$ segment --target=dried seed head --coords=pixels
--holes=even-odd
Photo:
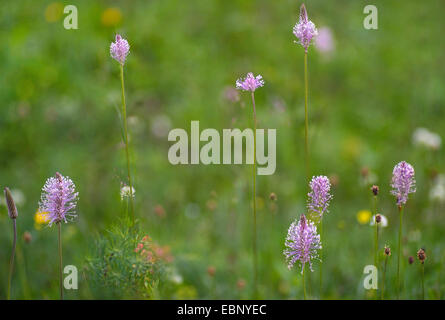
[[[384,252],[386,256],[390,256],[391,255],[391,251],[389,247],[385,246],[384,251]]]
[[[414,260],[414,257],[410,256],[408,259],[408,261],[410,265],[413,264]]]
[[[277,196],[273,191],[270,195],[270,200],[274,201],[277,200]]]
[[[5,187],[4,190],[5,197],[8,210],[8,214],[11,219],[16,219],[18,215],[17,209],[15,204],[11,193],[9,189],[10,188]]]
[[[375,219],[376,223],[380,223],[382,220],[382,216],[379,214],[378,213],[375,217]]]
[[[419,260],[423,265],[426,258],[426,254],[424,249],[422,248],[417,252],[417,256]]]
[[[379,192],[379,187],[375,185],[373,185],[371,189],[373,194],[375,195],[373,196],[377,196]]]

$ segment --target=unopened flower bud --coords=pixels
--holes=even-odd
[[[277,196],[273,191],[270,195],[270,200],[274,201],[277,200]]]
[[[23,235],[23,239],[25,242],[26,243],[30,243],[32,240],[32,236],[30,232],[26,231],[25,231]]]
[[[18,215],[17,209],[15,204],[11,193],[9,189],[10,188],[5,187],[4,190],[5,197],[8,210],[8,214],[11,219],[16,219]]]
[[[391,252],[390,248],[385,246],[384,251],[384,252],[386,256],[390,256],[391,254]]]
[[[210,274],[208,275],[212,277],[214,276],[216,271],[215,267],[211,266],[209,266],[207,270],[207,273]]]
[[[408,259],[408,261],[410,265],[413,264],[414,260],[414,259],[411,255]]]
[[[373,185],[371,189],[373,194],[375,195],[373,196],[377,196],[379,192],[379,187],[375,185]]]
[[[380,223],[382,219],[382,216],[379,214],[378,213],[375,217],[375,219],[376,223]]]
[[[420,262],[423,264],[426,259],[426,255],[425,250],[421,248],[417,253],[417,256]]]

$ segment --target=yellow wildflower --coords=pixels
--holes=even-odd
[[[48,212],[42,212],[39,210],[37,210],[34,217],[35,224],[35,228],[38,230],[40,230],[42,225],[46,225],[49,221],[50,220],[48,214]]]
[[[360,224],[368,224],[371,218],[372,213],[368,210],[360,210],[357,214],[357,219]]]
[[[102,24],[105,26],[112,27],[110,26],[115,26],[121,21],[122,17],[121,11],[117,8],[108,8],[102,13],[101,20]]]

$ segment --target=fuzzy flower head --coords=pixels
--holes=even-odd
[[[312,264],[313,260],[319,259],[318,252],[322,247],[320,239],[320,235],[317,234],[317,229],[313,222],[308,221],[303,213],[297,223],[297,220],[291,224],[288,230],[288,234],[285,243],[286,248],[283,252],[288,262],[288,268],[291,269],[295,263],[299,262],[302,272],[306,263],[309,263],[310,269],[312,271]]]
[[[331,186],[329,179],[325,176],[314,176],[309,184],[311,190],[308,194],[309,199],[308,200],[308,208],[310,212],[316,215],[321,219],[324,213],[328,212],[329,201],[332,199],[332,195],[329,193]]]
[[[112,42],[110,46],[110,51],[111,57],[117,61],[122,65],[124,66],[127,55],[129,54],[130,46],[127,40],[123,39],[119,34],[117,34],[115,40],[115,42]]]
[[[294,26],[293,31],[294,34],[298,39],[297,43],[301,44],[304,48],[306,53],[307,51],[312,39],[319,34],[313,22],[309,20],[305,6],[302,4],[300,11],[299,22]]]
[[[63,177],[60,173],[56,173],[54,177],[49,178],[42,189],[41,200],[39,204],[39,212],[47,212],[50,226],[54,223],[59,223],[63,221],[67,222],[69,218],[75,217],[75,209],[77,202],[78,194],[75,190],[75,185],[69,177]]]
[[[397,197],[397,205],[400,206],[406,203],[408,199],[408,194],[416,192],[415,180],[415,176],[414,178],[415,173],[414,169],[408,162],[402,161],[395,166],[393,170],[393,174],[391,186],[393,189],[390,193]]]
[[[251,72],[247,74],[246,78],[241,78],[236,81],[236,88],[240,90],[253,92],[258,88],[264,86],[264,80],[262,80],[262,76],[260,75],[259,75],[255,77]]]
[[[123,186],[122,186],[120,191],[121,199],[122,200],[124,200],[126,198],[130,198],[130,197],[134,198],[135,197],[135,193],[136,191],[133,186],[130,190],[130,187],[126,185],[125,185]]]

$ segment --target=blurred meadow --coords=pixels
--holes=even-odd
[[[301,1],[235,0],[32,1],[19,0],[0,3],[0,186],[11,188],[18,208],[18,244],[11,293],[13,299],[58,299],[57,231],[36,218],[41,191],[46,179],[58,171],[74,180],[79,196],[76,221],[63,225],[63,262],[79,269],[79,290],[65,290],[66,299],[150,298],[159,299],[252,299],[252,214],[251,165],[171,165],[168,160],[168,132],[175,127],[190,130],[190,121],[199,120],[201,129],[247,128],[253,125],[250,95],[235,90],[235,80],[249,72],[262,75],[266,85],[255,92],[259,128],[277,128],[277,171],[271,176],[257,176],[257,201],[259,268],[259,299],[302,299],[302,278],[298,267],[289,271],[283,254],[284,242],[290,223],[305,212],[308,188],[304,168],[304,104],[303,51],[291,31],[298,18]],[[394,299],[397,255],[398,213],[394,197],[389,193],[393,166],[404,159],[416,169],[417,193],[411,194],[404,213],[401,298],[417,299],[421,298],[421,270],[415,254],[420,247],[426,249],[425,276],[425,298],[442,300],[445,296],[445,153],[436,134],[445,138],[445,80],[444,1],[437,0],[421,3],[414,1],[377,0],[379,30],[365,30],[363,8],[369,1],[336,1],[306,0],[309,17],[324,37],[309,48],[309,127],[311,174],[331,177],[333,199],[324,221],[323,299],[373,299],[373,292],[363,289],[363,268],[374,261],[374,229],[370,226],[373,184],[379,185],[378,209],[389,221],[380,234],[380,248],[388,244],[393,252],[388,261],[385,297]],[[109,48],[117,32],[128,40],[131,47],[125,68],[125,78],[130,149],[135,192],[134,204],[140,236],[149,235],[163,264],[155,279],[143,268],[133,275],[134,241],[126,232],[126,201],[121,199],[121,187],[127,184],[126,165],[119,115],[121,92],[118,63],[111,58]],[[2,194],[0,206],[0,298],[5,300],[13,231]],[[63,29],[64,7],[70,3],[78,6],[79,30]],[[319,299],[319,263],[315,263],[307,285],[309,298]],[[130,265],[102,265],[109,251],[128,260]],[[410,255],[416,259],[412,265],[407,262]]]

